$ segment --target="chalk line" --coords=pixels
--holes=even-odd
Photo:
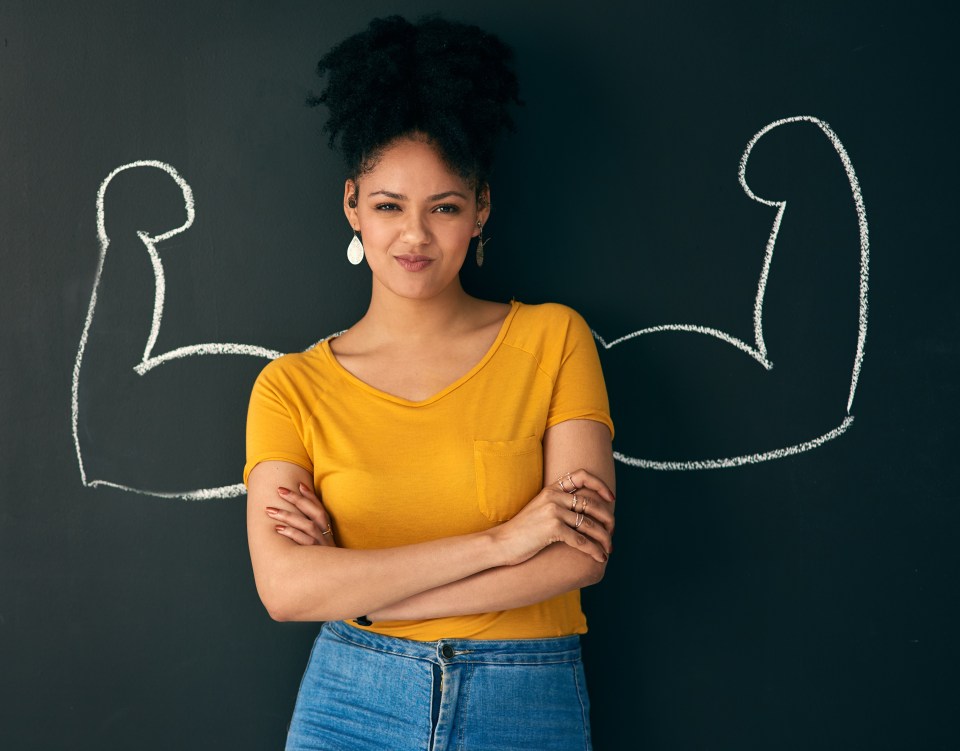
[[[631,339],[648,334],[669,331],[675,331],[697,333],[712,336],[726,342],[750,355],[768,370],[772,369],[773,365],[766,359],[765,355],[756,348],[725,332],[714,328],[688,324],[665,324],[639,330],[618,338],[608,343],[597,332],[593,331],[593,335],[606,350]]]
[[[105,480],[90,480],[84,484],[88,487],[108,487],[147,496],[169,499],[196,500],[208,500],[223,499],[245,495],[247,490],[242,483],[224,486],[185,491],[162,492],[131,487]]]
[[[778,459],[812,450],[841,435],[851,426],[854,420],[854,416],[846,416],[838,427],[814,439],[791,446],[764,452],[718,459],[687,461],[659,461],[630,457],[618,452],[614,452],[614,458],[627,465],[641,468],[668,471],[680,471],[731,468]]]
[[[156,248],[158,244],[188,229],[195,220],[195,207],[192,189],[175,168],[168,164],[155,160],[140,160],[119,166],[109,173],[98,189],[96,202],[97,232],[100,250],[91,297],[73,369],[71,392],[71,414],[73,439],[82,483],[88,487],[112,487],[135,493],[159,497],[201,500],[232,497],[246,493],[244,486],[239,484],[174,492],[161,492],[132,487],[100,479],[88,478],[84,464],[79,435],[79,384],[82,363],[96,307],[101,278],[110,241],[106,231],[104,201],[107,188],[112,180],[123,171],[138,168],[154,168],[166,172],[181,189],[186,211],[186,221],[178,227],[155,236],[140,230],[136,233],[145,246],[150,258],[155,282],[154,306],[151,326],[141,361],[133,369],[141,376],[160,365],[183,357],[209,355],[234,355],[255,356],[273,359],[281,356],[282,352],[253,345],[229,343],[208,343],[181,347],[156,356],[152,355],[161,327],[165,293],[165,277],[162,262]]]
[[[769,371],[774,363],[769,359],[763,335],[763,303],[776,241],[788,202],[763,199],[751,190],[746,179],[746,170],[752,150],[765,134],[785,124],[807,122],[817,126],[830,142],[840,158],[850,186],[858,221],[860,250],[858,334],[845,417],[839,426],[814,439],[790,446],[746,455],[705,460],[662,461],[628,456],[616,451],[614,457],[623,464],[649,469],[677,471],[728,468],[778,459],[811,450],[842,435],[854,421],[851,411],[864,357],[868,315],[869,261],[869,235],[865,208],[858,179],[848,154],[837,135],[827,123],[813,116],[795,116],[777,120],[765,126],[750,139],[740,159],[738,177],[742,189],[751,199],[777,210],[766,245],[753,310],[754,341],[752,345],[719,329],[695,324],[665,324],[642,329],[608,342],[594,330],[593,336],[606,350],[640,336],[670,331],[694,333],[715,337],[743,351]]]

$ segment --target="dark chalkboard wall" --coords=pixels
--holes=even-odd
[[[443,13],[490,28],[515,46],[526,102],[494,174],[487,263],[463,272],[467,288],[493,299],[554,300],[576,306],[606,343],[660,325],[700,327],[640,334],[602,351],[617,432],[620,511],[616,550],[606,580],[583,594],[591,630],[585,641],[597,749],[944,749],[957,747],[957,492],[958,339],[955,153],[956,28],[947,3],[771,3],[453,2]],[[3,749],[264,749],[280,747],[315,625],[272,623],[256,598],[247,554],[242,497],[187,500],[175,496],[240,482],[246,396],[264,355],[179,349],[218,342],[292,352],[349,325],[364,311],[370,272],[347,264],[341,166],[321,137],[322,113],[303,107],[318,54],[377,15],[434,11],[427,3],[229,2],[4,2],[0,6],[0,743]],[[860,184],[869,234],[869,295],[860,281],[866,255],[849,174],[821,122],[830,124]],[[734,468],[691,470],[688,462],[775,454],[826,436],[816,448]],[[762,335],[772,370],[753,357],[758,279],[763,283]],[[745,169],[752,200],[737,180],[744,150],[766,126],[798,115],[817,119],[778,125],[756,141]],[[767,277],[760,275],[778,203],[786,201]],[[154,243],[165,281],[162,320],[155,313],[157,269],[147,252]],[[137,374],[156,319],[152,355],[184,353]],[[852,403],[851,378],[865,332],[862,367]]]

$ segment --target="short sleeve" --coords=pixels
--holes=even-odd
[[[612,437],[614,432],[605,384],[594,338],[591,330],[582,317],[574,311],[564,307],[568,315],[565,326],[556,326],[557,333],[564,332],[563,349],[554,382],[554,387],[546,425],[547,429],[566,420],[579,419],[595,420],[608,426]]]
[[[304,443],[302,418],[293,398],[293,384],[285,377],[279,361],[274,361],[263,370],[254,384],[249,403],[246,427],[246,462],[242,478],[246,485],[251,470],[259,463],[266,461],[284,461],[296,464],[313,473],[313,464]]]

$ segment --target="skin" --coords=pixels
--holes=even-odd
[[[611,548],[614,525],[614,473],[610,432],[604,424],[587,420],[570,420],[549,428],[544,435],[544,477],[552,480],[512,519],[486,531],[380,550],[354,550],[337,547],[331,519],[313,489],[311,473],[291,463],[273,461],[260,463],[249,473],[247,529],[258,593],[275,620],[341,620],[367,613],[372,620],[419,619],[495,611],[531,604],[601,580]],[[361,234],[372,277],[370,309],[347,333],[331,341],[331,348],[342,366],[377,389],[414,401],[425,400],[465,374],[484,356],[495,339],[510,306],[472,298],[460,287],[459,274],[471,240],[490,216],[489,187],[483,186],[479,199],[474,185],[449,169],[429,142],[416,135],[396,140],[358,184],[349,179],[344,186],[344,210],[351,227]],[[570,472],[562,487],[553,480]]]

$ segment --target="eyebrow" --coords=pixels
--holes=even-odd
[[[448,191],[441,193],[432,195],[427,197],[427,201],[434,201],[441,200],[448,197],[455,196],[466,200],[467,196],[460,192],[456,191]],[[380,190],[371,193],[370,196],[382,195],[395,200],[407,200],[407,197],[403,195],[384,190]]]

